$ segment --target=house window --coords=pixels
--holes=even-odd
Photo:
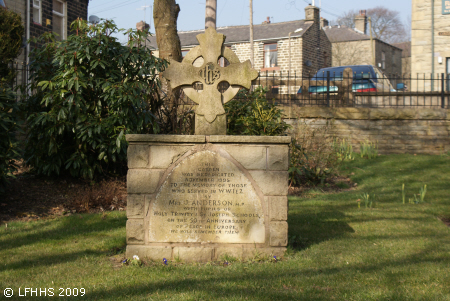
[[[42,24],[41,15],[41,0],[33,0],[33,22],[35,23]]]
[[[62,40],[66,38],[66,31],[65,27],[66,19],[66,6],[65,8],[66,3],[60,0],[53,0],[53,32],[54,32],[59,35],[58,40]]]
[[[381,56],[381,67],[384,71],[385,67],[385,64],[386,56],[384,51],[382,51]]]
[[[277,45],[276,43],[274,44],[265,44],[264,47],[264,68],[278,67],[277,60]]]

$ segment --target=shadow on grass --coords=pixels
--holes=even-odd
[[[325,209],[324,211],[313,211],[309,208],[302,208],[306,213],[290,213],[288,218],[289,230],[289,245],[296,250],[300,250],[308,247],[313,244],[317,244],[321,242],[326,241],[340,237],[348,233],[353,233],[354,230],[347,222],[343,221],[345,218],[345,214],[336,210]]]
[[[184,299],[194,300],[206,298],[210,300],[226,299],[235,300],[239,299],[260,300],[344,300],[342,294],[345,292],[356,297],[351,300],[363,300],[361,293],[366,294],[373,292],[371,286],[361,287],[360,291],[351,291],[355,277],[371,276],[375,273],[384,279],[383,284],[387,290],[384,298],[375,300],[407,300],[411,296],[409,292],[403,288],[405,281],[410,281],[417,278],[417,274],[408,272],[417,265],[430,263],[444,265],[450,264],[450,256],[444,256],[442,252],[438,255],[434,255],[435,250],[431,247],[402,258],[390,259],[380,261],[352,264],[338,267],[320,268],[301,268],[283,265],[276,268],[260,269],[256,271],[249,269],[240,269],[231,273],[212,273],[201,279],[165,279],[170,277],[171,270],[166,271],[167,276],[163,275],[157,280],[151,281],[147,284],[123,284],[110,288],[102,288],[88,293],[87,298],[94,300],[110,300],[120,298],[151,298],[163,299],[167,297],[174,301],[178,295]],[[324,280],[343,274],[342,280],[337,282],[331,280],[329,284]],[[401,279],[392,277],[394,271],[400,271],[406,272]],[[428,295],[429,300],[439,300],[434,296]]]
[[[89,214],[87,215],[76,215],[68,217],[63,217],[56,220],[52,220],[34,223],[29,227],[25,228],[19,228],[16,230],[2,230],[3,239],[0,240],[0,249],[3,250],[18,248],[29,245],[51,240],[56,242],[72,238],[77,239],[81,237],[87,237],[98,232],[107,231],[111,231],[120,228],[125,228],[127,217],[123,215],[115,217],[109,217],[102,219],[99,214]],[[41,230],[45,228],[50,228],[47,230]]]
[[[383,156],[373,159],[360,159],[350,162],[345,162],[345,167],[347,171],[353,170],[356,174],[351,179],[359,184],[366,184],[370,188],[379,188],[377,181],[378,178],[383,184],[395,182],[406,183],[417,183],[417,186],[422,185],[423,182],[436,181],[436,177],[445,176],[445,172],[443,172],[443,168],[449,164],[449,159],[441,156],[423,155],[418,156],[396,155],[391,155],[387,156]],[[448,188],[449,183],[445,181],[444,186]]]
[[[14,263],[7,263],[0,266],[0,272],[4,271],[13,270],[17,271],[21,269],[28,270],[32,267],[47,266],[52,266],[69,262],[78,261],[87,256],[100,256],[106,252],[100,251],[95,251],[86,249],[81,251],[69,253],[57,254],[38,256],[33,256],[32,259],[28,258],[24,258],[23,260],[12,262]]]

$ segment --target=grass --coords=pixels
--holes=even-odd
[[[255,263],[234,261],[225,266],[219,263],[197,264],[186,264],[171,262],[166,266],[161,263],[148,263],[142,267],[132,266],[119,267],[111,262],[111,256],[125,245],[125,232],[126,214],[122,212],[111,212],[106,215],[96,214],[77,215],[33,222],[13,222],[0,226],[0,291],[8,287],[13,288],[18,300],[18,288],[24,294],[24,288],[53,288],[56,296],[59,292],[58,288],[85,288],[85,300],[325,300],[450,300],[450,229],[436,217],[450,217],[450,156],[400,155],[388,155],[369,160],[357,158],[342,165],[342,173],[350,176],[358,185],[355,189],[335,194],[324,193],[319,189],[312,190],[301,197],[291,197],[289,201],[289,224],[290,246],[285,257],[277,263],[266,261]],[[427,183],[427,193],[422,204],[402,204],[402,186],[404,182],[407,199],[418,193],[423,185]],[[357,200],[362,193],[377,194],[377,199],[372,208],[358,207]],[[19,300],[33,299],[29,296]]]

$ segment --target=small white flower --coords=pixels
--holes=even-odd
[[[133,255],[133,259],[138,260],[139,260],[139,257],[137,255]]]

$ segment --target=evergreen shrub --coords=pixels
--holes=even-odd
[[[130,29],[126,32],[129,42],[123,46],[113,34],[123,31],[111,21],[103,21],[93,26],[82,20],[76,20],[71,25],[72,35],[60,42],[55,40],[55,33],[47,33],[32,42],[44,45],[32,51],[31,78],[33,95],[26,105],[28,130],[27,143],[25,150],[25,160],[39,174],[51,175],[69,173],[74,177],[93,178],[98,175],[116,175],[126,171],[127,146],[125,134],[150,133],[157,133],[158,129],[155,114],[162,102],[155,95],[160,84],[158,74],[167,66],[167,62],[155,57],[149,49],[143,46],[147,33]]]
[[[10,83],[13,79],[15,75],[14,69],[10,65],[18,56],[22,48],[23,41],[24,27],[22,24],[21,16],[14,12],[0,6],[0,82],[5,82]]]
[[[16,133],[20,131],[18,117],[19,107],[16,101],[15,96],[11,88],[4,84],[0,84],[0,192],[3,193],[10,178],[17,167],[17,160],[20,160],[21,156],[19,152],[18,144],[16,138]]]
[[[250,92],[243,89],[239,91],[238,95],[224,106],[227,114],[227,135],[242,135],[271,136],[286,135],[286,131],[290,126],[282,120],[282,110],[278,108],[275,104],[269,103],[266,98],[267,90],[261,86]]]

